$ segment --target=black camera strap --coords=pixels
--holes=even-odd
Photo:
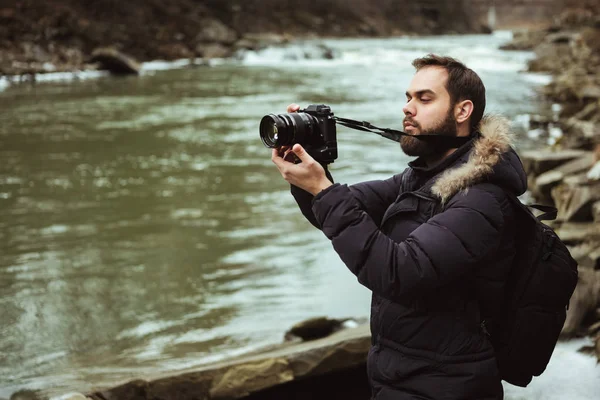
[[[411,135],[404,132],[387,128],[379,128],[366,121],[359,121],[337,117],[333,117],[336,122],[337,123],[352,129],[374,133],[391,140],[398,142],[400,142],[401,136],[408,136],[423,140],[439,148],[444,148],[448,149],[453,148],[458,148],[467,143],[473,137],[459,137],[430,134],[418,135]]]

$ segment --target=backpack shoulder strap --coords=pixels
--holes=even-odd
[[[558,211],[555,207],[546,205],[535,204],[531,204],[527,205],[522,203],[515,194],[505,189],[504,191],[509,199],[513,204],[527,212],[530,216],[538,221],[542,221],[546,220],[550,221],[556,219]],[[536,216],[531,212],[531,208],[538,210],[543,213],[537,216]]]

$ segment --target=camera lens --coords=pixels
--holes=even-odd
[[[263,117],[260,123],[260,136],[263,143],[266,147],[273,148],[281,146],[280,131],[283,133],[286,129],[286,123],[283,119],[278,116],[273,114],[268,115]]]
[[[316,122],[315,118],[308,114],[301,112],[297,113],[289,113],[276,115],[270,114],[263,117],[260,123],[259,133],[262,141],[265,146],[270,148],[274,148],[282,146],[290,146],[296,143],[304,144],[307,138],[311,136]]]

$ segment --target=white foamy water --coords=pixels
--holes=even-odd
[[[4,89],[13,84],[36,82],[36,83],[51,82],[61,82],[80,81],[99,78],[109,76],[108,71],[76,71],[74,72],[52,72],[35,74],[35,77],[25,76],[21,78],[16,77],[12,78],[6,77],[0,77],[0,90]]]
[[[595,357],[578,353],[578,349],[585,345],[593,345],[589,339],[579,339],[571,341],[559,343],[554,352],[551,360],[545,371],[541,376],[534,378],[527,388],[518,387],[504,383],[505,400],[591,400],[600,398],[600,368]]]

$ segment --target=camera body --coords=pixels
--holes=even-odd
[[[311,104],[305,109],[298,112],[304,112],[312,116],[316,119],[316,125],[315,134],[311,135],[309,141],[304,146],[307,151],[313,158],[321,163],[326,164],[332,163],[338,156],[337,145],[337,140],[336,123],[334,119],[334,114],[329,106],[322,104],[317,105]]]
[[[292,146],[297,143],[303,146],[308,153],[317,161],[323,164],[332,163],[338,156],[336,130],[336,121],[330,107],[323,104],[312,104],[296,113],[270,114],[263,117],[260,123],[260,136],[263,143],[266,147],[273,148],[284,146]]]

